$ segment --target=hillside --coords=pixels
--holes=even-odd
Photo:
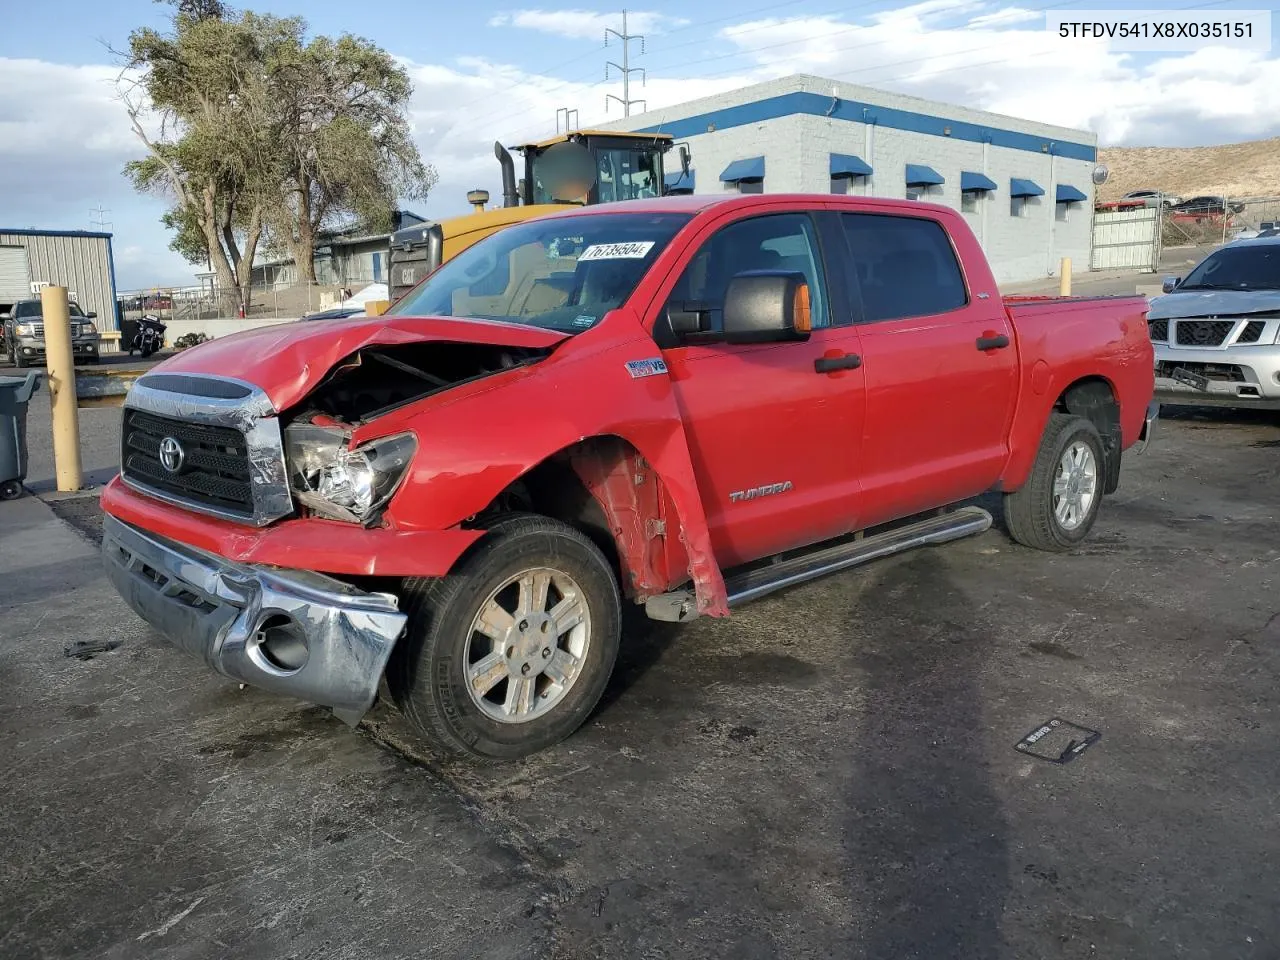
[[[1099,190],[1099,200],[1118,200],[1124,193],[1139,189],[1160,189],[1186,198],[1198,194],[1226,195],[1230,197],[1280,197],[1280,138],[1217,146],[1183,148],[1161,147],[1112,147],[1099,149],[1099,160],[1110,168],[1110,178]]]

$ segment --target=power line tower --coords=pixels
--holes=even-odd
[[[106,218],[111,211],[103,208],[101,204],[96,208],[90,210],[90,225],[103,232],[109,232],[112,226],[112,222]]]
[[[622,12],[622,32],[606,27],[605,36],[605,47],[609,44],[610,34],[622,41],[622,65],[609,61],[605,64],[605,81],[609,80],[609,68],[614,67],[621,75],[623,92],[621,97],[611,94],[606,94],[606,113],[608,109],[610,100],[616,100],[622,104],[625,116],[629,116],[632,104],[648,104],[644,99],[631,99],[629,93],[630,89],[629,80],[632,73],[640,73],[642,87],[647,79],[644,68],[631,67],[629,59],[629,45],[632,40],[640,40],[641,54],[645,52],[643,35],[628,33],[627,22],[627,12],[624,8]]]

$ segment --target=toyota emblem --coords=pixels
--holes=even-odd
[[[166,471],[176,474],[181,470],[185,457],[185,451],[177,439],[173,437],[164,437],[159,443],[159,461]]]

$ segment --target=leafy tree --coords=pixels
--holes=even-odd
[[[252,264],[265,229],[266,211],[280,185],[279,149],[273,138],[268,69],[271,49],[293,30],[290,22],[246,13],[235,21],[177,12],[171,34],[144,28],[131,33],[128,64],[136,79],[122,80],[122,92],[135,132],[147,148],[148,156],[128,164],[124,170],[139,190],[165,196],[173,202],[169,217],[180,228],[179,243],[190,251],[195,236],[201,238],[222,294],[234,303],[249,304]],[[159,122],[159,134],[149,134],[143,120]]]
[[[261,243],[288,247],[303,279],[314,280],[313,251],[319,231],[350,219],[371,230],[387,229],[397,198],[423,198],[436,180],[435,170],[423,163],[413,142],[405,113],[412,90],[407,74],[389,55],[364,39],[347,36],[307,40],[304,19],[232,12],[217,0],[167,0],[176,7],[170,33],[141,28],[132,33],[121,88],[135,131],[149,151],[144,159],[127,164],[126,173],[139,190],[164,196],[173,202],[163,221],[176,232],[171,247],[196,264],[208,260],[223,292],[248,305],[252,264]]]
[[[272,234],[290,250],[302,279],[314,280],[313,253],[319,231],[352,220],[371,233],[389,229],[398,198],[423,199],[437,180],[436,171],[421,160],[405,116],[413,88],[405,71],[387,53],[363,39],[345,35],[336,40],[321,36],[304,45],[300,35],[277,50],[272,85],[280,114],[277,128],[286,175],[278,202],[268,213]]]

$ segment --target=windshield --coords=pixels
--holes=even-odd
[[[42,314],[42,301],[33,300],[20,302],[15,305],[13,312],[13,316],[15,320],[26,318],[40,318]],[[69,301],[69,315],[73,318],[84,318],[84,314],[76,303]]]
[[[661,183],[659,154],[651,144],[635,148],[597,148],[594,152],[594,172],[590,168],[590,155],[582,151],[588,165],[581,173],[583,177],[593,172],[601,203],[661,196]],[[553,149],[534,157],[533,163],[534,193],[533,203],[557,203],[557,192],[566,194],[558,199],[572,198],[578,195],[572,191],[564,192],[556,189],[565,178],[568,151],[558,152]]]
[[[1194,269],[1180,286],[1178,290],[1199,289],[1268,290],[1280,289],[1280,245],[1270,244],[1223,248],[1212,254]]]
[[[647,269],[691,216],[686,214],[644,214],[608,213],[535,220],[505,228],[459,253],[388,310],[388,315],[461,317],[497,320],[573,333],[589,329],[628,298]]]

